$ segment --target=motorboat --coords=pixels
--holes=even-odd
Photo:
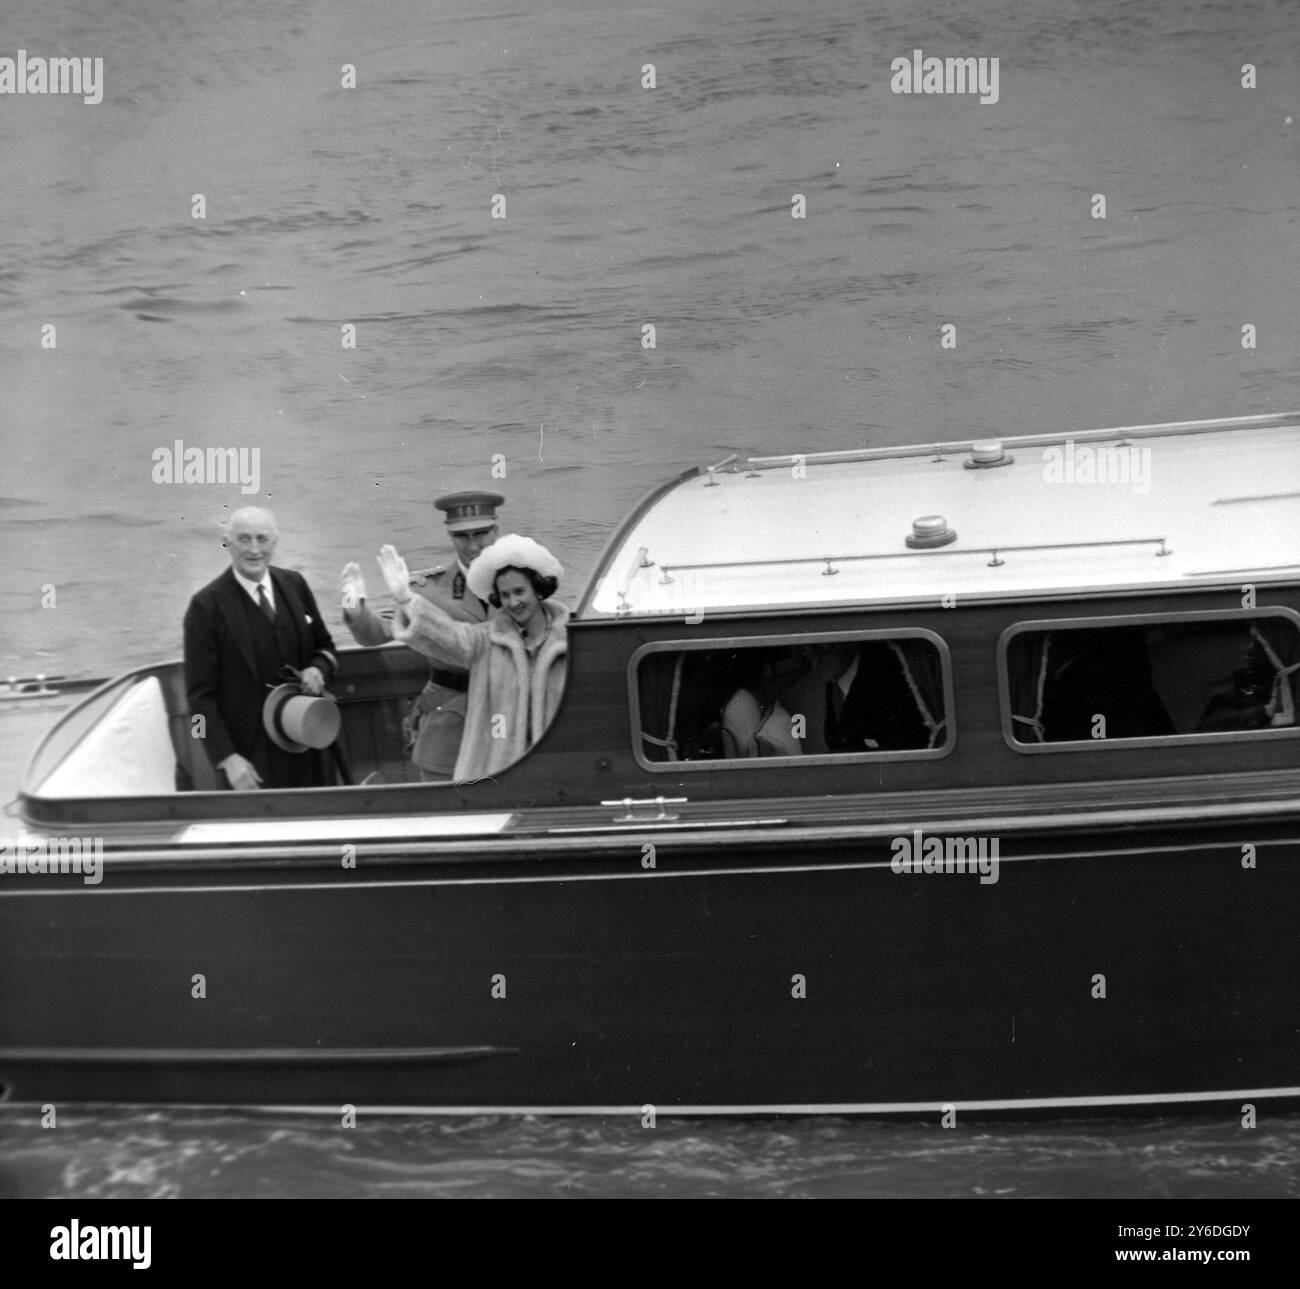
[[[0,1086],[11,1101],[171,1103],[470,1113],[1006,1113],[1283,1102],[1300,1094],[1300,720],[1300,412],[722,461],[691,470],[651,492],[612,535],[570,617],[566,692],[556,719],[520,760],[489,780],[419,782],[402,747],[401,720],[428,663],[403,645],[344,650],[335,682],[347,782],[316,789],[226,792],[191,732],[180,662],[137,668],[102,685],[59,720],[32,759],[0,858]]]

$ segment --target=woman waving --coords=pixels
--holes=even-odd
[[[397,607],[392,637],[430,658],[467,667],[469,675],[465,729],[454,773],[455,781],[466,782],[490,776],[519,759],[544,732],[557,711],[563,692],[566,670],[568,609],[552,599],[564,569],[548,550],[531,539],[513,533],[501,537],[476,558],[467,576],[470,590],[496,610],[486,622],[469,624],[453,619],[434,604],[411,593],[406,562],[392,545],[383,546],[377,562]]]

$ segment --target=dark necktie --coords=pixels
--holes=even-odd
[[[259,582],[258,587],[258,603],[263,613],[271,624],[274,625],[276,618],[275,612],[271,605],[267,596],[264,584]]]
[[[837,682],[828,682],[826,686],[824,727],[824,738],[828,749],[835,749],[838,745],[839,736],[841,691]]]

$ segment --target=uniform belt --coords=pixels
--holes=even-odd
[[[467,691],[469,678],[467,672],[457,672],[430,668],[429,683],[458,691]]]

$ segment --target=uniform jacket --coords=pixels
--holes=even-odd
[[[415,597],[394,619],[393,637],[438,662],[454,660],[470,672],[464,735],[453,775],[458,782],[470,782],[492,775],[520,758],[543,733],[558,710],[563,693],[566,672],[568,608],[549,599],[541,604],[550,621],[548,634],[534,657],[529,659],[523,640],[508,614],[498,609],[485,623],[468,624],[455,621],[426,598]]]
[[[283,682],[276,674],[285,663],[300,669],[316,665],[329,682],[337,668],[333,643],[308,584],[298,572],[273,566],[269,568],[279,625],[273,647],[264,642],[260,651],[248,611],[260,612],[229,567],[192,597],[184,619],[184,663],[190,713],[205,717],[204,747],[214,767],[235,751],[252,761],[268,786],[301,786],[268,780],[268,740],[263,727],[263,705],[270,687]]]
[[[466,691],[430,680],[418,698],[412,759],[417,767],[440,778],[451,778],[461,744],[467,703]],[[412,574],[410,581],[412,592],[441,608],[453,618],[468,623],[484,623],[492,611],[470,592],[457,563],[450,568],[436,567]],[[357,643],[367,646],[383,645],[394,638],[392,611],[376,613],[365,600],[355,617],[343,616]],[[434,667],[465,677],[465,665],[451,658],[433,658]]]

